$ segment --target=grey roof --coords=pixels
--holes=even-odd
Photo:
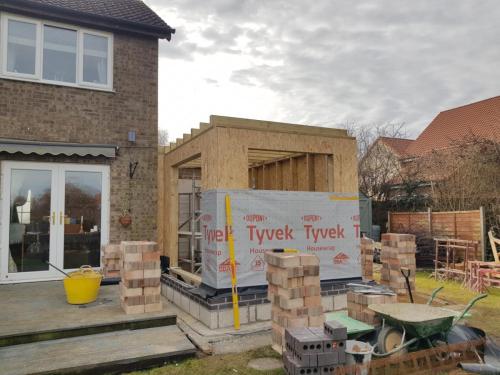
[[[74,155],[81,156],[103,156],[109,158],[114,158],[119,147],[115,145],[91,144],[70,143],[62,142],[46,142],[26,140],[0,138],[0,152],[10,153],[8,154],[21,153],[27,155],[33,154],[44,155],[63,155],[70,156]]]
[[[173,29],[166,23],[152,10],[140,0],[0,0],[0,9],[15,11],[65,20],[73,22],[80,21],[79,23],[90,24],[96,26],[148,35],[170,40],[171,34],[175,33],[175,29]]]

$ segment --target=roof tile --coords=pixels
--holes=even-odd
[[[444,149],[453,146],[455,142],[472,137],[485,138],[491,140],[500,141],[500,96],[499,96],[473,103],[441,112],[433,120],[414,142],[410,143],[406,151],[407,154],[414,156],[421,156],[433,150]]]
[[[388,146],[393,149],[396,154],[401,157],[406,155],[406,150],[409,146],[409,145],[415,141],[415,140],[399,138],[385,137],[380,137],[379,140]]]
[[[27,7],[45,7],[50,8],[54,11],[58,10],[75,12],[83,15],[102,17],[113,19],[120,22],[159,29],[166,33],[170,33],[172,30],[162,19],[141,0],[4,0],[0,0],[0,6],[3,1],[7,4],[13,3]]]

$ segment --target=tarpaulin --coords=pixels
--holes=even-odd
[[[293,248],[300,251],[317,255],[320,260],[320,280],[353,278],[361,276],[359,239],[360,233],[359,206],[358,193],[289,192],[285,191],[243,190],[210,190],[202,193],[201,208],[202,256],[202,282],[218,290],[231,287],[229,254],[227,244],[227,237],[229,229],[226,225],[225,196],[230,194],[233,220],[232,228],[235,246],[238,286],[266,285],[264,253],[273,248]]]

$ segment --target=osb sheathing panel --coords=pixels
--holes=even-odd
[[[202,177],[201,184],[202,190],[213,189],[247,189],[254,181],[256,189],[280,189],[287,190],[353,192],[357,191],[357,167],[355,138],[347,137],[344,130],[316,128],[285,124],[211,116],[211,127],[201,132],[192,132],[192,137],[185,137],[167,153],[163,155],[162,170],[158,173],[163,179],[163,195],[159,193],[160,206],[164,213],[158,215],[160,221],[159,230],[160,248],[169,255],[172,267],[178,264],[178,214],[177,169],[180,165],[197,157],[201,158]],[[270,163],[249,173],[248,162],[248,149],[276,151],[284,151],[304,155],[275,163]]]

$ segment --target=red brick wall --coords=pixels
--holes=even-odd
[[[107,92],[45,84],[16,81],[0,78],[0,137],[34,140],[75,142],[82,143],[115,144],[121,147],[115,160],[30,156],[0,155],[0,160],[28,160],[93,163],[106,163],[110,165],[111,173],[110,241],[128,240],[156,240],[157,175],[157,142],[158,44],[157,40],[126,35],[114,34],[114,92]],[[122,208],[127,207],[129,194],[133,224],[126,230],[117,222]],[[139,162],[134,178],[130,180],[128,176],[128,166],[130,160]],[[137,131],[137,142],[132,146],[127,140],[127,133],[131,130]]]

